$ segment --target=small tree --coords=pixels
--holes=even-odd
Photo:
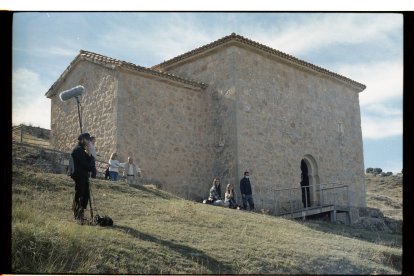
[[[40,131],[38,137],[42,139],[45,139],[46,137],[46,135],[43,129],[40,129]]]
[[[393,173],[389,171],[390,172],[385,173],[388,175],[386,176],[392,176],[393,174]]]
[[[372,174],[374,171],[374,169],[370,167],[366,169],[366,173],[368,173]]]
[[[381,174],[382,170],[381,168],[374,168],[373,170],[375,174]]]

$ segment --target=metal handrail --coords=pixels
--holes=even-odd
[[[270,188],[270,190],[275,192],[288,190],[295,189],[301,189],[305,187],[321,186],[326,185],[330,185],[339,184],[339,182],[333,182],[331,183],[324,183],[312,185],[296,187],[285,188],[279,189],[274,189]],[[347,186],[348,185],[340,185],[342,186],[338,186],[332,187],[324,188],[321,190],[325,190],[339,188]]]
[[[286,211],[282,214],[292,214],[296,210],[300,210],[317,207],[322,207],[331,202],[333,206],[337,205],[337,198],[340,190],[345,188],[345,197],[346,203],[345,205],[349,207],[350,204],[349,199],[349,185],[340,184],[339,182],[334,182],[332,183],[323,183],[319,184],[287,188],[277,189],[267,189],[273,192],[274,204],[274,208],[277,214],[281,215],[281,209],[280,211],[282,201],[278,200],[279,196],[277,196],[277,193],[281,194],[284,193],[288,198],[288,200],[284,202],[288,203],[289,209],[283,209]],[[299,191],[301,190],[304,197],[305,202],[302,201],[305,207],[301,208],[295,208],[293,202],[298,201],[297,194],[295,195],[294,191]],[[306,190],[311,189],[314,187],[317,189],[313,189],[315,198],[314,198],[312,206],[310,206],[311,201]],[[331,192],[327,194],[327,191],[333,191]]]

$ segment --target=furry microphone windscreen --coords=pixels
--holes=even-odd
[[[83,94],[85,89],[83,86],[79,85],[77,86],[72,88],[64,91],[60,93],[59,98],[60,96],[61,101],[65,101],[71,99],[71,98],[79,96]]]

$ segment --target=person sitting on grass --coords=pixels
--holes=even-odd
[[[216,178],[214,178],[212,186],[210,189],[209,193],[210,193],[208,201],[211,204],[218,206],[222,206],[224,203],[222,199],[221,198],[221,187],[220,180],[217,176]]]
[[[224,206],[231,208],[236,209],[238,206],[235,199],[234,185],[229,183],[230,184],[227,184],[225,195]]]

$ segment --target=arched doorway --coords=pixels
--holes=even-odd
[[[302,194],[302,199],[303,207],[305,208],[310,207],[310,191],[309,182],[308,167],[304,159],[302,159],[301,162],[301,182],[300,182]]]
[[[319,183],[318,168],[316,160],[310,155],[304,155],[301,161],[301,179],[302,201],[304,208],[312,206],[316,204],[318,200],[316,191],[319,189],[318,185]]]

